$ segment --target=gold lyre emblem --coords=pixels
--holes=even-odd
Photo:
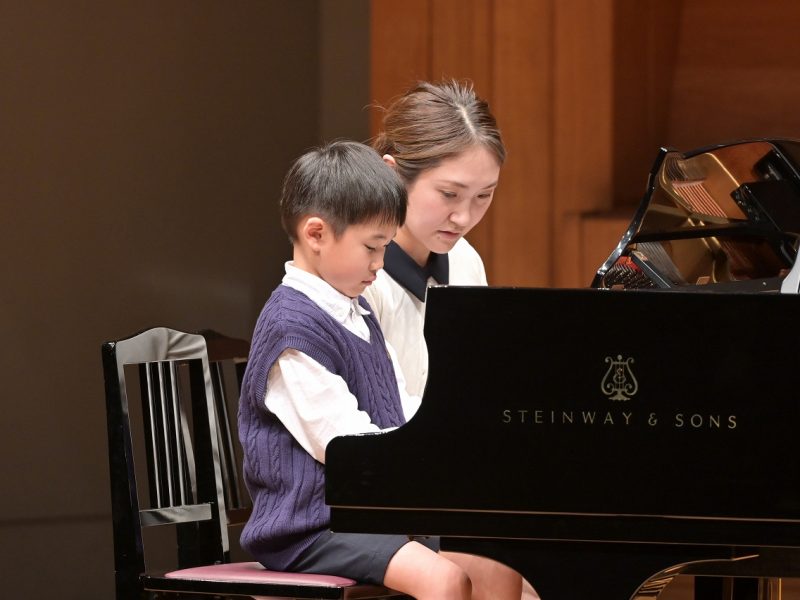
[[[610,356],[605,357],[605,362],[610,365],[601,382],[601,391],[612,400],[619,401],[627,401],[638,392],[638,383],[631,369],[631,365],[634,361],[633,357],[623,359],[621,355],[617,355],[616,359]]]

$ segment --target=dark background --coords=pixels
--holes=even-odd
[[[157,324],[188,330],[212,328],[233,336],[249,337],[260,307],[280,277],[291,249],[280,227],[276,205],[282,177],[292,160],[307,148],[334,137],[368,138],[369,7],[367,0],[104,1],[0,0],[0,352],[2,391],[0,401],[0,582],[15,598],[57,598],[104,599],[113,596],[113,568],[104,401],[99,345]]]

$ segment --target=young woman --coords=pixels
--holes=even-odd
[[[382,130],[371,144],[401,177],[408,191],[408,208],[405,222],[386,251],[384,265],[373,285],[363,292],[378,319],[387,340],[397,353],[408,394],[422,396],[428,373],[428,355],[423,333],[426,291],[429,284],[487,285],[482,259],[464,237],[484,216],[492,201],[506,153],[499,129],[487,103],[476,95],[471,85],[451,80],[435,84],[423,81],[392,102],[385,113]],[[538,596],[528,582],[524,582],[522,600],[537,600]]]
[[[471,86],[453,80],[438,84],[420,83],[394,101],[386,111],[382,131],[373,142],[373,146],[403,179],[408,192],[407,218],[393,242],[387,249],[384,268],[374,283],[364,294],[379,320],[387,340],[396,349],[409,394],[421,396],[427,376],[428,355],[423,335],[426,288],[431,283],[458,285],[487,285],[484,265],[479,255],[464,237],[482,218],[490,206],[505,156],[505,149],[494,118],[485,102],[476,96]]]

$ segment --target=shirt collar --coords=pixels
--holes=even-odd
[[[294,266],[292,260],[285,264],[285,274],[282,280],[282,284],[301,292],[318,305],[340,323],[344,324],[349,319],[356,315],[367,316],[371,313],[359,305],[359,298],[351,298],[341,293],[319,277],[313,274]]]
[[[420,300],[424,302],[429,278],[433,278],[438,284],[449,284],[449,263],[447,254],[431,253],[427,263],[424,267],[420,267],[396,242],[392,241],[387,247],[384,258],[384,270],[396,281]]]

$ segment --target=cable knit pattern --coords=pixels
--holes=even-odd
[[[359,408],[369,414],[373,423],[382,429],[402,425],[404,418],[394,372],[379,325],[372,314],[365,316],[370,332],[370,343],[362,340],[338,323],[301,292],[282,285],[273,292],[257,321],[242,387],[239,411],[239,433],[244,451],[244,467],[245,479],[253,501],[253,512],[241,535],[241,545],[268,569],[284,570],[329,526],[330,512],[324,501],[324,467],[302,448],[274,415],[266,409],[264,402],[269,370],[283,351],[290,348],[303,352],[343,379],[358,401]],[[359,302],[365,309],[370,310],[366,301],[360,297]]]

